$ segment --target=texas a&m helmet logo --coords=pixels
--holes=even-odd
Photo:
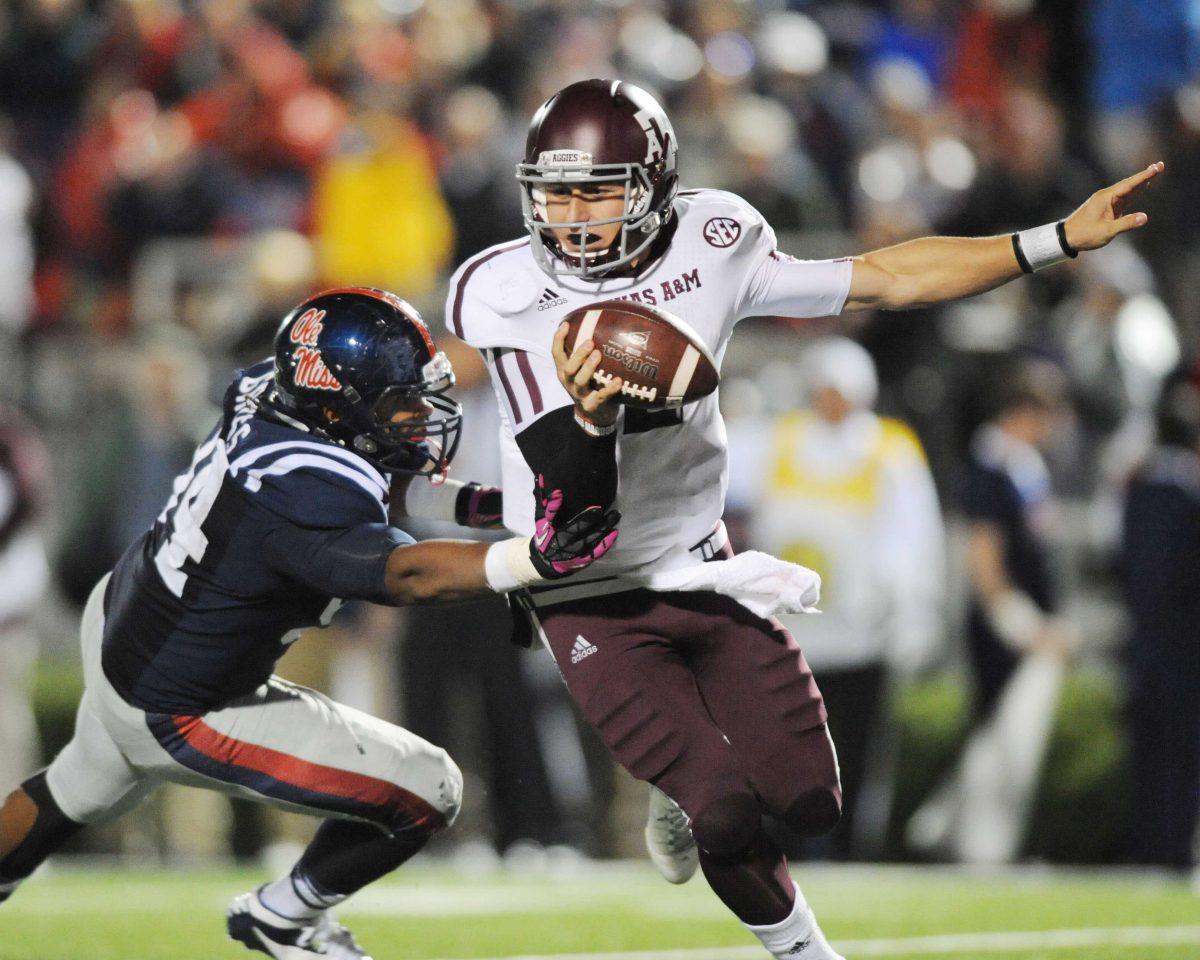
[[[634,115],[634,119],[638,122],[647,137],[647,151],[642,164],[649,168],[663,159],[665,155],[669,134],[661,128],[653,110],[648,107],[637,111]]]
[[[297,345],[293,353],[295,364],[293,375],[293,381],[296,386],[314,389],[337,391],[341,390],[341,384],[329,371],[317,348],[318,337],[323,328],[323,320],[327,311],[310,308],[301,315],[293,325],[288,338]]]

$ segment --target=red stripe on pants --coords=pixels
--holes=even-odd
[[[306,790],[354,800],[374,806],[396,810],[404,813],[417,825],[439,830],[446,825],[444,815],[418,796],[388,781],[315,763],[269,748],[241,741],[223,734],[209,726],[198,716],[177,715],[172,718],[178,732],[192,748],[216,762],[260,773],[280,782]]]

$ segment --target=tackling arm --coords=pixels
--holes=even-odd
[[[1097,191],[1061,224],[1052,224],[1012,235],[977,238],[930,237],[913,240],[855,257],[847,309],[878,308],[897,310],[913,308],[979,294],[1034,270],[1085,251],[1104,246],[1119,234],[1144,226],[1149,220],[1144,212],[1123,212],[1130,199],[1143,185],[1165,170],[1160,161],[1110,187]]]
[[[486,576],[486,555],[492,544],[465,541],[431,540],[395,548],[388,557],[384,577],[384,588],[390,603],[397,605],[456,601],[479,596],[492,592]]]
[[[328,595],[391,605],[452,602],[493,592],[504,593],[564,577],[591,564],[605,554],[617,538],[618,512],[594,507],[561,521],[557,519],[563,499],[561,491],[538,489],[542,512],[533,538],[519,537],[488,543],[434,539],[420,543],[387,523],[365,523],[342,529],[311,529],[288,523],[281,523],[262,540],[262,558],[281,575]]]
[[[388,556],[384,573],[384,591],[390,604],[451,602],[491,592],[505,593],[565,577],[590,565],[608,551],[617,539],[618,512],[591,505],[567,520],[557,521],[564,500],[561,490],[547,492],[539,477],[537,491],[541,512],[532,538],[517,537],[490,544],[443,540],[433,540],[394,549]]]

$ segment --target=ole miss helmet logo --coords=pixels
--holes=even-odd
[[[337,391],[341,390],[341,384],[328,369],[317,348],[318,337],[323,328],[323,320],[327,311],[310,308],[298,318],[292,327],[289,337],[292,343],[298,344],[293,352],[295,363],[293,377],[294,386],[313,389]]]

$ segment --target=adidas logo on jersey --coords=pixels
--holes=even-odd
[[[563,305],[567,303],[567,299],[549,288],[545,288],[538,302],[537,308],[539,312],[544,310]]]
[[[577,664],[587,657],[599,651],[598,648],[589,642],[581,635],[577,635],[571,654],[571,660],[572,664]]]

